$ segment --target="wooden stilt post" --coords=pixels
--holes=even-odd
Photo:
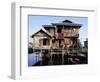
[[[52,56],[53,54],[51,52],[50,57],[50,62],[52,66]]]
[[[37,61],[37,54],[36,56],[36,63]]]
[[[64,63],[64,50],[62,50],[62,66]]]
[[[40,56],[42,59],[42,48],[40,51]],[[40,65],[42,65],[42,61],[40,61]]]
[[[52,50],[50,50],[50,65],[52,65]]]
[[[50,65],[51,63],[51,49],[49,49],[49,54],[48,52],[49,56],[49,60],[48,64]]]

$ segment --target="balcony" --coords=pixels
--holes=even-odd
[[[79,34],[76,32],[77,33],[73,32],[74,33],[69,32],[68,33],[64,33],[64,37],[79,37]]]

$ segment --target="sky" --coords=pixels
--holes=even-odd
[[[68,16],[43,16],[32,15],[28,16],[28,27],[29,31],[28,29],[29,33],[29,37],[28,35],[29,41],[30,42],[32,42],[32,38],[30,36],[36,32],[43,27],[41,26],[44,25],[50,25],[52,23],[57,23],[67,19],[68,20],[72,21],[73,22],[78,24],[82,24],[82,27],[80,28],[79,37],[80,40],[82,44],[83,44],[86,39],[87,37],[88,39],[88,18],[86,17],[82,17]]]

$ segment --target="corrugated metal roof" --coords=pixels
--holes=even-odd
[[[52,23],[52,25],[60,25],[71,26],[77,26],[81,27],[83,25],[74,23],[67,23],[63,22],[61,23]]]
[[[52,25],[41,25],[44,27],[55,27]]]

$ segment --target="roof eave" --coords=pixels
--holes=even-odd
[[[29,37],[33,38],[37,32],[38,33],[40,31],[42,31],[48,35],[49,37],[53,37],[52,36],[48,34],[48,33],[41,29]]]
[[[56,24],[52,23],[54,26],[59,25],[70,26],[80,27],[79,28],[83,26],[80,24],[72,24],[74,25],[66,24]]]

